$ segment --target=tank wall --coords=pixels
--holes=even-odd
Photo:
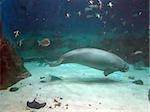
[[[111,8],[107,6],[109,0],[104,0],[102,1],[104,5],[101,10],[97,9],[87,12],[85,10],[86,7],[88,7],[88,0],[77,0],[69,2],[66,0],[19,0],[5,0],[2,5],[2,19],[4,28],[4,32],[6,36],[15,47],[23,58],[34,57],[42,57],[42,56],[51,58],[52,60],[58,57],[65,52],[75,48],[86,47],[94,47],[103,49],[117,54],[123,58],[131,63],[134,62],[134,57],[131,56],[132,52],[139,50],[141,50],[145,53],[142,56],[142,58],[147,65],[148,65],[148,35],[148,0],[141,1],[137,0],[131,1],[121,0],[123,1],[117,0],[113,1],[114,7],[116,8]],[[51,41],[51,46],[44,48],[39,47],[37,41],[44,38],[49,38]],[[20,38],[15,38],[13,32],[18,29],[21,33]],[[16,43],[22,39],[23,41],[23,46],[20,48],[18,48]],[[102,18],[102,19],[94,17],[98,13]],[[81,12],[81,16],[77,15],[80,10]],[[69,13],[69,17],[65,16]],[[90,14],[91,18],[87,18]],[[139,7],[138,11],[136,7]]]

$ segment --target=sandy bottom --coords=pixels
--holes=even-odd
[[[148,100],[148,90],[150,87],[148,81],[150,77],[149,68],[145,68],[144,70],[134,70],[132,66],[130,66],[130,70],[126,73],[116,72],[107,77],[104,77],[103,72],[98,70],[83,66],[75,64],[67,64],[56,67],[50,67],[47,65],[42,65],[38,63],[25,63],[25,67],[29,70],[32,76],[26,79],[21,81],[11,87],[19,87],[19,90],[15,92],[9,92],[9,89],[0,91],[0,111],[3,112],[148,112],[150,108],[150,103]],[[45,107],[40,109],[31,109],[26,107],[27,101],[33,101],[34,98],[37,98],[36,101],[41,102],[45,102],[47,103]],[[136,80],[140,79],[144,81],[144,85],[139,85],[132,83],[133,80],[128,78],[128,76],[134,76]],[[60,78],[63,80],[51,80],[51,76],[55,76]],[[54,104],[59,104],[59,107]],[[59,102],[55,102],[54,99],[58,101]],[[40,79],[41,76],[44,79]],[[42,82],[39,81],[44,81]]]

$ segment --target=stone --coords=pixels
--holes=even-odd
[[[30,75],[30,74],[25,68],[23,64],[23,62],[19,56],[17,54],[15,49],[13,48],[12,47],[8,41],[3,37],[2,33],[0,33],[0,90],[2,89],[6,89],[19,81],[32,75]]]
[[[144,82],[141,80],[136,80],[131,83],[134,83],[138,85],[144,85]]]
[[[129,79],[134,80],[136,78],[133,76],[128,76]]]
[[[42,83],[46,83],[46,81],[44,80],[39,81]]]
[[[44,79],[46,77],[40,77],[40,79]]]
[[[27,101],[27,107],[34,109],[38,109],[42,108],[46,106],[46,102],[42,103],[40,103],[36,101],[35,102],[35,98],[32,102]]]
[[[54,76],[49,76],[51,77],[51,81],[63,80],[61,78]]]
[[[17,87],[12,87],[8,90],[11,92],[15,92],[20,89]]]

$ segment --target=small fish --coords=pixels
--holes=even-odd
[[[92,15],[87,15],[86,18],[92,18],[94,16]]]
[[[99,13],[94,14],[96,15],[96,18],[100,18],[101,17]]]
[[[126,21],[123,21],[122,24],[124,27],[126,25]]]
[[[15,37],[15,38],[20,36],[20,32],[21,31],[17,30],[13,32]]]
[[[98,8],[98,5],[89,5],[90,8]]]
[[[77,12],[78,16],[81,16],[81,11],[79,11]]]
[[[85,10],[85,12],[92,11],[92,8],[88,7],[86,7]]]
[[[99,5],[99,9],[102,9],[103,5],[102,1],[100,0],[98,0]]]
[[[111,9],[113,6],[112,2],[110,2],[106,5],[109,6]]]
[[[108,15],[108,11],[106,9],[105,14],[106,15]]]
[[[38,39],[38,45],[44,47],[48,47],[50,44],[51,43],[49,39],[48,38],[44,38],[44,39],[40,41]]]
[[[136,51],[132,53],[133,55],[142,54],[144,52],[142,51]]]
[[[92,0],[90,0],[89,3],[92,4],[95,2]]]
[[[70,13],[66,13],[66,17],[69,18],[70,18]]]
[[[138,15],[141,15],[142,13],[143,12],[139,12]]]
[[[17,44],[18,47],[22,47],[23,45],[23,39],[22,39],[18,41]]]

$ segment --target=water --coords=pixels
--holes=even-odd
[[[0,109],[4,112],[21,112],[32,111],[32,109],[25,109],[27,100],[32,101],[36,96],[38,101],[47,103],[46,107],[35,111],[44,112],[52,111],[71,112],[81,111],[88,112],[101,112],[99,111],[108,112],[148,112],[148,107],[149,103],[148,99],[149,79],[150,76],[149,71],[149,24],[149,19],[148,0],[129,0],[131,1],[123,0],[10,0],[0,1],[0,7],[2,28],[3,34],[10,44],[16,51],[23,61],[26,69],[30,72],[32,76],[20,81],[11,87],[19,87],[18,91],[11,93],[8,91],[10,87],[6,90],[0,90],[0,98],[5,102],[0,102]],[[107,77],[105,77],[103,72],[109,69],[101,70],[94,69],[90,66],[84,66],[88,64],[81,65],[80,63],[62,64],[60,66],[50,67],[47,62],[55,61],[65,53],[75,49],[79,49],[81,48],[94,48],[103,50],[115,54],[128,63],[129,69],[127,72],[116,71],[112,73]],[[55,108],[53,100],[58,98],[56,97],[62,97],[61,106]],[[142,80],[145,85],[139,85],[132,82],[138,80]],[[110,55],[103,59],[109,59]],[[78,57],[75,62],[79,61]],[[39,78],[43,76],[43,80]],[[64,106],[68,103],[68,107]],[[52,105],[52,109],[48,108]],[[85,56],[90,54],[84,54]],[[108,66],[114,66],[108,64]]]

